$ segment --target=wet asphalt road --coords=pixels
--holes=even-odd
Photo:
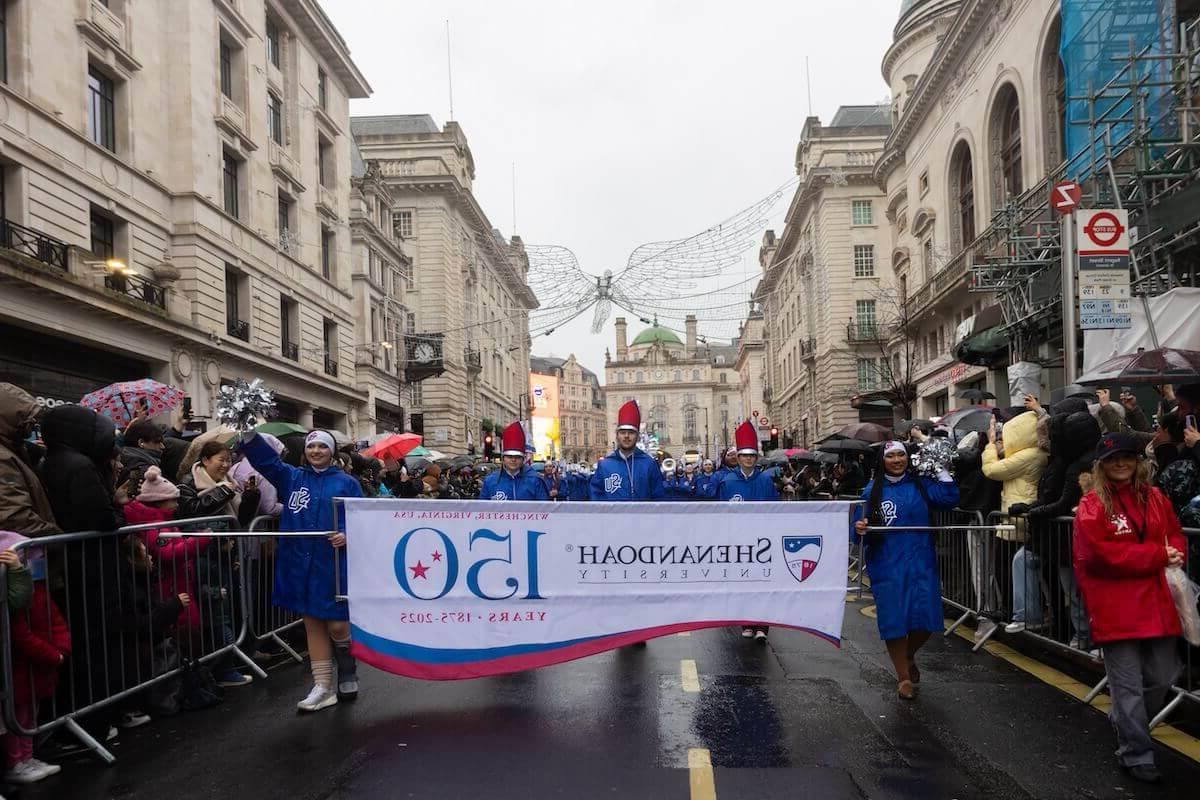
[[[913,704],[900,701],[872,620],[859,613],[864,603],[849,603],[841,649],[802,633],[775,629],[766,647],[740,639],[736,630],[718,629],[654,640],[645,649],[626,649],[530,673],[467,682],[431,683],[406,680],[363,668],[361,698],[312,716],[298,717],[293,708],[309,687],[306,667],[285,666],[250,687],[227,690],[227,703],[216,709],[168,718],[122,734],[114,750],[119,763],[107,769],[86,755],[65,761],[63,774],[25,791],[4,790],[11,798],[293,798],[300,800],[487,797],[492,800],[701,797],[690,787],[689,752],[708,750],[717,799],[816,798],[827,800],[858,798],[1179,798],[1191,795],[1200,780],[1200,765],[1163,748],[1158,755],[1167,784],[1148,788],[1126,779],[1114,764],[1112,735],[1105,716],[987,653],[972,654],[963,639],[936,637],[922,654],[922,696]],[[690,693],[680,671],[684,659],[696,662],[700,691]]]

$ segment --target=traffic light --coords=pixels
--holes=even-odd
[[[773,425],[770,429],[770,445],[771,449],[777,449],[779,446],[779,428]]]
[[[484,444],[483,455],[486,460],[492,460],[494,456],[493,437],[489,432],[484,438]]]

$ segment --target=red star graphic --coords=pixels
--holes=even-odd
[[[426,572],[428,571],[429,567],[424,566],[420,560],[419,560],[416,566],[409,567],[414,573],[413,577],[426,579]]]
[[[432,556],[433,561],[436,562],[441,561],[442,557],[441,553],[435,550]]]

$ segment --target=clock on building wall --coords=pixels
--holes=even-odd
[[[443,347],[443,335],[439,333],[421,333],[405,335],[405,348],[406,356],[405,383],[413,383],[440,375],[444,372]]]

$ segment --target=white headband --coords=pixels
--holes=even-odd
[[[907,447],[901,442],[892,440],[886,443],[883,449],[883,455],[886,456],[897,452],[907,454]]]
[[[317,429],[308,433],[305,439],[305,445],[306,447],[312,444],[316,443],[325,445],[331,452],[336,451],[336,445],[334,439],[327,431]]]

